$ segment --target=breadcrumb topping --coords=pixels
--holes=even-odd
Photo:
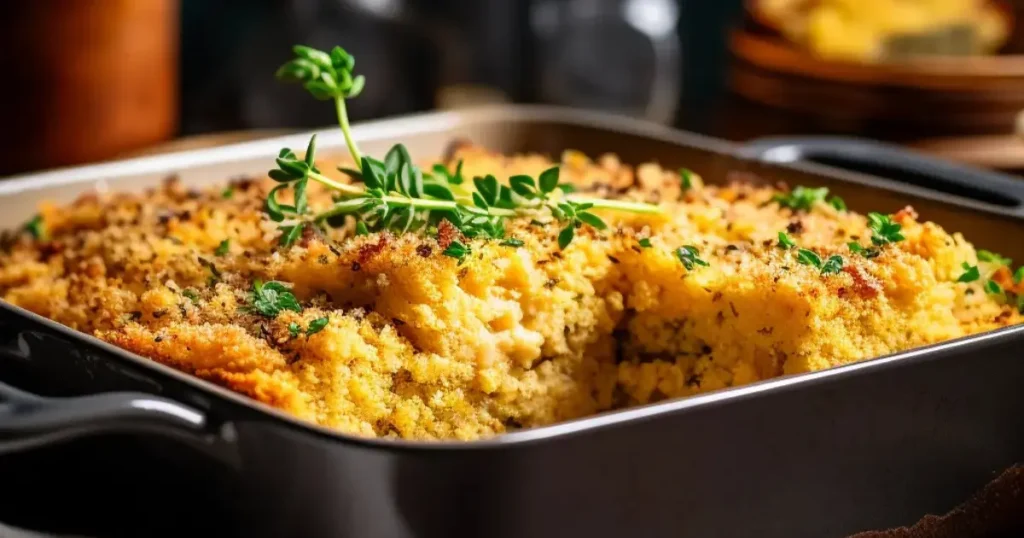
[[[871,243],[867,218],[820,200],[798,211],[771,201],[781,188],[743,182],[710,187],[690,173],[685,190],[679,173],[650,162],[628,167],[612,154],[595,158],[568,151],[562,158],[562,180],[591,195],[661,203],[665,215],[599,212],[611,228],[602,232],[584,226],[564,251],[557,246],[558,223],[523,218],[509,222],[507,236],[519,241],[469,240],[442,223],[436,235],[354,234],[354,223],[322,233],[307,233],[292,247],[279,247],[276,226],[261,211],[272,181],[264,177],[193,191],[173,179],[146,194],[86,194],[70,205],[42,204],[40,213],[46,237],[10,236],[0,257],[0,294],[7,301],[135,353],[228,388],[312,422],[361,436],[467,440],[561,421],[602,411],[695,394],[784,375],[823,369],[1022,322],[1016,307],[983,290],[983,281],[959,282],[963,264],[980,265],[1007,289],[1024,292],[1004,268],[986,265],[963,236],[919,219],[911,207],[892,216],[906,239],[881,247],[873,258],[850,252],[847,242]],[[515,174],[537,175],[553,163],[543,155],[500,155],[473,145],[461,145],[446,165],[462,160],[464,176],[494,174],[502,181]],[[269,316],[252,306],[255,281],[282,283],[299,303]],[[798,261],[797,249],[780,248],[779,232],[824,260],[841,255],[842,267],[833,273]],[[455,238],[470,246],[470,255],[460,262],[442,253]],[[323,209],[331,204],[329,192],[310,184],[310,206]],[[692,246],[702,263],[682,263],[682,246]]]

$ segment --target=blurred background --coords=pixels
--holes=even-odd
[[[325,49],[340,43],[357,57],[357,72],[367,76],[367,90],[349,105],[354,121],[493,102],[544,103],[603,110],[735,140],[773,134],[850,134],[888,140],[970,163],[1017,173],[1024,170],[1024,143],[1015,128],[1024,105],[1024,22],[1024,0],[136,0],[34,0],[0,5],[0,69],[6,82],[0,90],[6,128],[0,131],[0,175],[273,135],[289,130],[332,125],[330,106],[309,98],[300,89],[275,82],[273,73],[297,42]]]

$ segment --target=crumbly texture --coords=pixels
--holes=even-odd
[[[86,194],[68,206],[43,205],[40,210],[49,236],[39,241],[24,233],[9,239],[0,261],[0,293],[5,300],[146,357],[213,382],[316,423],[360,436],[424,439],[473,439],[626,407],[835,366],[1021,322],[1017,309],[983,290],[981,281],[960,284],[961,263],[978,264],[975,249],[961,236],[919,219],[910,207],[894,215],[907,239],[884,247],[873,260],[849,253],[847,241],[870,242],[865,217],[821,202],[808,211],[793,211],[770,201],[778,188],[742,183],[706,187],[698,177],[685,192],[678,173],[649,162],[632,169],[610,154],[594,159],[570,151],[562,156],[562,178],[589,194],[658,202],[666,209],[664,216],[599,211],[611,227],[603,232],[584,226],[564,251],[557,246],[558,223],[509,221],[507,233],[525,243],[518,248],[482,240],[467,241],[473,253],[462,263],[441,253],[452,233],[354,236],[351,223],[326,235],[306,234],[294,247],[279,247],[277,226],[261,212],[272,181],[262,178],[193,191],[174,181],[146,194]],[[463,159],[465,176],[538,174],[552,164],[544,155],[498,155],[480,147],[462,146],[447,164]],[[256,279],[288,283],[303,307],[270,318],[246,308]],[[845,258],[842,272],[826,275],[778,246],[778,232],[786,231],[800,247]],[[694,245],[708,265],[687,270],[673,252],[681,245]],[[981,262],[982,274],[1015,289],[1008,269]],[[330,193],[312,184],[309,197],[314,208],[330,205]],[[327,317],[327,327],[309,336],[303,333],[313,320]],[[227,253],[216,253],[226,239]]]

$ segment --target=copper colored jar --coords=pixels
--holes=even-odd
[[[105,160],[171,138],[177,129],[179,12],[179,0],[49,0],[22,2],[4,2],[0,7],[0,111],[0,120],[0,175]]]

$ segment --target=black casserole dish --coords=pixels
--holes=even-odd
[[[2,359],[6,366],[48,376],[82,393],[103,393],[69,400],[43,399],[6,387],[0,417],[3,451],[15,451],[77,435],[126,430],[172,435],[205,451],[233,472],[245,493],[236,507],[255,535],[450,536],[638,535],[643,536],[841,536],[861,530],[911,523],[925,513],[944,511],[1024,456],[1024,433],[1013,427],[1024,409],[1024,366],[1018,358],[1024,327],[1016,326],[838,368],[624,410],[479,441],[440,444],[354,438],[313,426],[257,403],[136,356],[12,306],[2,304]],[[597,153],[613,149],[626,163],[655,159],[667,166],[687,166],[710,181],[746,172],[753,180],[828,187],[855,208],[894,211],[911,204],[926,218],[984,242],[978,246],[1023,258],[1024,187],[1013,179],[909,156],[891,149],[849,140],[772,140],[742,148],[623,119],[551,109],[515,107],[425,115],[364,125],[356,133],[370,150],[400,136],[415,154],[439,154],[452,138],[465,137],[500,152],[577,150]],[[299,137],[59,171],[9,180],[0,186],[0,206],[9,226],[21,223],[39,198],[68,199],[100,182],[110,189],[150,186],[173,172],[189,183],[265,171],[278,146],[304,144]],[[910,184],[813,165],[771,163],[803,157],[879,173],[896,172]],[[321,133],[321,146],[340,145],[332,133]]]

